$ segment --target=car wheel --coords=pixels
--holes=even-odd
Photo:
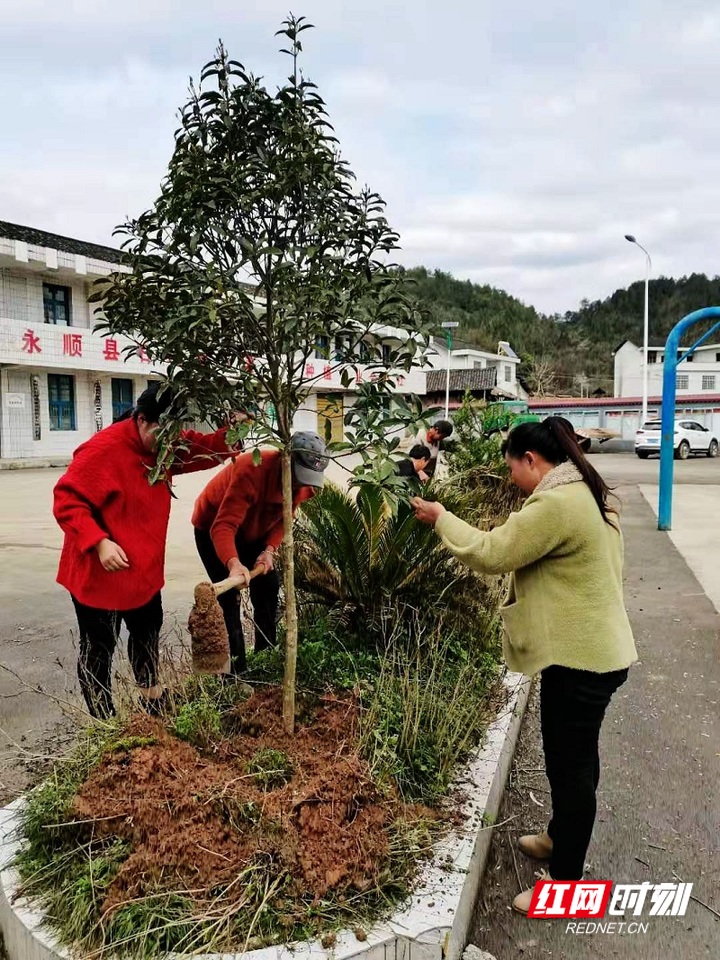
[[[649,452],[645,451],[636,451],[638,458],[643,459],[643,460],[648,459],[649,455]]]
[[[707,452],[707,456],[711,458],[717,458],[719,450],[717,440],[713,439],[710,444]]]
[[[675,455],[676,459],[683,460],[687,460],[690,454],[690,446],[688,442],[683,440],[680,444],[676,450]]]

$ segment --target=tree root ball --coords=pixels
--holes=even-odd
[[[191,637],[193,667],[196,671],[204,673],[220,673],[226,668],[230,655],[228,637],[221,608],[210,583],[202,582],[195,587],[195,602],[189,617],[188,625]]]

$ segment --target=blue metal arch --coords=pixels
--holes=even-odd
[[[663,369],[663,380],[661,426],[662,431],[658,515],[658,530],[671,530],[674,456],[674,431],[676,396],[676,367],[711,337],[720,326],[720,307],[708,307],[690,313],[677,323],[668,336],[665,346]],[[699,339],[678,358],[678,352],[681,338],[687,329],[699,322],[714,319],[718,321]]]

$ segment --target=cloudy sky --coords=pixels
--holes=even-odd
[[[720,11],[716,0],[686,0],[683,13],[677,0],[607,0],[600,2],[513,0],[305,0],[292,8],[319,28],[306,36],[305,73],[319,84],[346,156],[360,179],[385,196],[390,222],[402,234],[402,262],[450,270],[457,276],[499,286],[547,312],[572,310],[582,298],[600,298],[644,275],[644,256],[622,238],[632,232],[652,253],[654,273],[679,276],[696,270],[716,274],[720,232],[720,134],[718,115]],[[3,0],[0,37],[1,127],[0,218],[88,240],[110,244],[113,226],[150,205],[171,153],[177,108],[184,102],[189,75],[197,76],[221,36],[233,57],[274,84],[286,68],[274,31],[289,8],[288,0],[123,0]]]

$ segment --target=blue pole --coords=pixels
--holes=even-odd
[[[707,340],[720,325],[720,307],[709,307],[691,313],[677,323],[667,338],[664,356],[661,425],[661,449],[658,516],[658,530],[666,531],[671,529],[674,455],[674,432],[676,393],[676,367],[701,344]],[[678,359],[678,350],[681,338],[688,328],[699,322],[712,319],[718,319],[717,323],[695,343]]]

